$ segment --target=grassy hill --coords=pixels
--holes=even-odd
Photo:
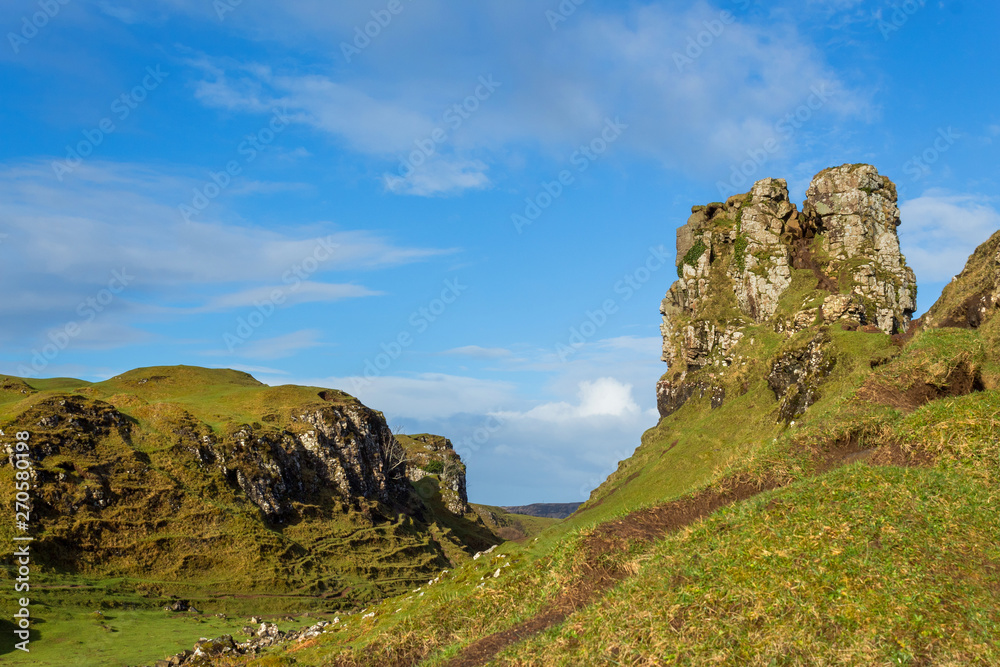
[[[633,452],[569,519],[549,522],[478,505],[468,514],[447,511],[465,501],[455,476],[460,469],[444,437],[409,436],[387,462],[413,460],[409,514],[378,500],[281,507],[255,501],[222,473],[207,474],[190,443],[215,438],[214,457],[248,464],[239,441],[308,431],[302,412],[363,410],[351,397],[315,388],[264,388],[240,373],[147,369],[94,385],[53,380],[55,389],[8,377],[0,387],[0,419],[42,425],[36,442],[52,449],[43,462],[51,489],[65,474],[81,513],[52,532],[109,545],[104,557],[75,565],[94,580],[56,578],[45,602],[53,630],[63,630],[56,606],[101,592],[114,603],[106,620],[79,612],[71,627],[101,630],[106,664],[115,664],[141,640],[125,635],[131,626],[149,633],[159,657],[227,628],[210,617],[190,615],[188,642],[140,604],[190,583],[189,591],[255,591],[277,609],[313,607],[313,617],[275,618],[287,630],[313,623],[318,613],[344,607],[318,635],[290,641],[259,655],[210,657],[205,665],[242,665],[636,665],[1000,665],[1000,344],[1000,231],[981,246],[923,319],[896,334],[906,308],[876,326],[878,309],[863,301],[851,319],[825,319],[823,307],[855,292],[856,284],[833,272],[819,234],[796,244],[800,267],[789,266],[789,285],[766,318],[747,318],[731,304],[732,291],[697,306],[736,331],[724,362],[671,370],[670,382],[684,392]],[[745,246],[719,242],[690,256],[707,275],[730,276]],[[109,541],[102,522],[117,521],[115,534],[136,535],[134,514],[156,500],[159,518],[138,547]],[[379,570],[362,571],[360,560],[310,557],[332,539],[339,555],[354,549],[353,530],[364,530],[365,554]],[[137,495],[132,514],[106,513],[95,493],[110,474],[119,499]],[[702,231],[744,233],[715,206]],[[322,592],[339,589],[354,570],[360,594],[349,602]],[[143,580],[129,565],[138,554],[161,569]],[[63,454],[60,428],[101,437],[77,437],[71,456]],[[228,537],[240,530],[262,548],[254,551]],[[156,544],[184,559],[159,559]],[[487,550],[492,532],[510,539]],[[204,541],[183,539],[193,526]],[[52,572],[66,572],[69,564],[52,563]]]
[[[35,473],[31,595],[41,638],[31,664],[46,664],[46,651],[53,651],[50,664],[67,664],[63,652],[78,640],[87,652],[94,648],[93,629],[113,619],[144,632],[140,646],[178,647],[190,642],[160,608],[176,597],[207,613],[279,615],[290,612],[336,612],[411,589],[500,541],[473,511],[456,515],[442,503],[437,474],[412,485],[405,477],[398,443],[390,434],[382,416],[342,392],[314,387],[268,387],[242,372],[180,366],[138,369],[99,383],[0,377],[0,445],[10,445],[15,431],[28,430]],[[14,498],[14,471],[3,451],[0,494]],[[0,540],[10,544],[16,530],[11,520],[0,522]],[[7,554],[0,572],[12,587],[13,559]],[[215,622],[216,629],[238,630],[246,621]],[[121,645],[121,635],[109,634],[97,644]],[[12,651],[5,632],[0,655]],[[188,637],[210,631],[188,627]]]
[[[266,661],[233,660],[222,664],[370,665],[537,665],[661,664],[780,665],[1000,665],[1000,436],[1000,318],[996,314],[1000,291],[1000,232],[980,248],[925,319],[904,336],[819,324],[787,336],[764,324],[750,330],[733,354],[748,363],[726,378],[729,399],[713,409],[711,393],[694,397],[644,435],[640,446],[574,515],[521,544],[510,543],[445,575],[433,585],[343,618],[318,638],[281,650]],[[792,420],[782,419],[782,404],[766,380],[780,360],[818,338],[832,363],[812,405]]]

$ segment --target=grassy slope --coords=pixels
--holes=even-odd
[[[1000,504],[995,493],[958,472],[896,468],[876,468],[856,464],[725,509],[685,531],[671,535],[642,556],[642,566],[637,575],[559,627],[503,654],[504,664],[600,664],[609,655],[626,664],[645,664],[653,656],[672,664],[768,665],[811,664],[869,665],[892,664],[997,664],[999,660],[1000,607],[996,599],[1000,586],[1000,549],[996,541],[996,519]]]
[[[445,567],[470,558],[460,545],[467,538],[483,548],[497,541],[486,527],[446,513],[432,490],[425,494],[431,511],[427,525],[408,520],[371,522],[379,509],[363,501],[359,509],[336,501],[297,506],[303,520],[276,527],[262,522],[258,509],[214,471],[200,468],[192,456],[176,445],[178,428],[219,437],[248,423],[256,430],[303,428],[290,422],[291,415],[313,407],[356,402],[343,394],[305,387],[267,387],[241,372],[181,367],[138,369],[101,383],[0,379],[0,424],[12,436],[12,421],[24,414],[44,414],[48,404],[73,397],[90,407],[100,400],[114,406],[132,422],[130,443],[113,431],[90,448],[71,432],[55,429],[49,436],[70,435],[60,454],[47,457],[40,466],[53,477],[67,476],[65,497],[81,501],[86,490],[99,488],[95,475],[100,472],[121,500],[102,511],[85,504],[76,512],[46,519],[43,536],[50,541],[65,538],[84,545],[79,560],[59,559],[60,548],[36,553],[31,594],[43,642],[56,664],[66,647],[91,634],[89,613],[113,608],[145,635],[109,633],[99,644],[119,649],[124,663],[160,659],[216,629],[181,633],[179,620],[158,610],[167,594],[189,599],[201,610],[245,615],[347,607],[411,588]],[[13,498],[13,470],[0,467],[0,495]],[[0,541],[10,543],[14,526],[0,521]],[[36,444],[42,435],[33,422],[20,425],[32,429]],[[0,576],[9,580],[9,558],[4,558]],[[227,626],[230,632],[246,623],[244,618]],[[0,643],[0,654],[11,649]]]
[[[527,643],[512,646],[497,659],[504,664],[655,664],[654,655],[688,664],[856,664],[1000,664],[1000,551],[997,546],[1000,391],[1000,316],[977,330],[923,330],[901,350],[888,336],[829,328],[830,351],[838,362],[821,388],[821,397],[792,428],[777,423],[777,403],[764,378],[775,354],[807,343],[816,330],[802,332],[788,339],[765,326],[752,328],[735,353],[741,361],[727,379],[727,401],[714,411],[707,396],[694,399],[643,436],[641,445],[571,518],[552,526],[524,545],[505,544],[488,560],[467,564],[425,592],[418,608],[391,599],[375,609],[374,619],[352,618],[294,656],[300,664],[440,664],[476,639],[512,627],[585,580],[592,567],[583,547],[595,526],[703,489],[722,488],[731,480],[783,487],[727,509],[651,545],[640,543],[604,559],[631,577],[585,609]],[[872,401],[872,386],[901,393],[920,383],[939,384],[963,361],[980,371],[986,391],[934,400],[911,412]],[[795,271],[794,281],[781,306],[788,313],[814,301],[810,276]],[[835,452],[842,449],[878,465],[854,464],[829,470]]]

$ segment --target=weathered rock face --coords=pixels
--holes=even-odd
[[[700,398],[710,395],[712,408],[722,407],[726,394],[725,386],[712,384],[711,379],[687,381],[684,373],[678,378],[671,380],[661,380],[657,386],[657,406],[661,417],[669,415],[681,408],[691,397],[696,395]]]
[[[868,319],[886,333],[897,333],[905,330],[916,307],[916,280],[913,272],[906,264],[900,250],[896,229],[900,223],[896,189],[893,183],[870,165],[844,165],[823,171],[814,178],[807,192],[807,199],[804,205],[804,216],[823,232],[823,246],[830,259],[829,273],[841,275],[852,282],[852,293],[859,296],[866,306]]]
[[[757,182],[747,194],[730,197],[726,202],[693,207],[689,221],[677,231],[678,281],[672,285],[662,303],[663,359],[670,367],[656,388],[661,417],[672,414],[694,395],[712,394],[714,407],[724,402],[724,388],[706,373],[723,371],[738,361],[733,357],[751,326],[764,326],[789,336],[811,327],[841,323],[848,328],[873,327],[889,335],[906,330],[915,307],[916,286],[914,274],[901,255],[896,230],[900,223],[894,184],[870,165],[846,165],[822,171],[812,181],[801,213],[790,201],[785,180],[768,178]]]
[[[791,283],[789,248],[782,240],[787,223],[798,217],[796,207],[789,202],[785,180],[765,179],[755,184],[748,197],[741,202],[737,211],[740,223],[735,240],[735,260],[730,267],[729,276],[733,280],[738,307],[755,322],[764,322],[774,315],[781,295]]]
[[[826,336],[819,334],[804,347],[781,354],[773,365],[767,379],[769,385],[779,402],[779,419],[789,423],[819,399],[818,387],[830,373],[835,365],[835,360],[826,354],[824,347],[829,341]]]
[[[463,515],[472,511],[468,503],[466,484],[466,469],[450,440],[441,436],[425,434],[410,436],[401,436],[406,455],[406,476],[413,483],[432,475],[438,476],[441,495],[446,508],[454,514]]]
[[[188,446],[202,464],[217,467],[230,482],[242,489],[249,499],[271,520],[279,521],[291,512],[293,502],[309,502],[331,492],[346,500],[357,497],[380,501],[390,506],[405,503],[409,495],[404,453],[380,414],[360,405],[319,407],[293,416],[291,421],[309,425],[308,429],[295,433],[270,430],[256,431],[249,424],[232,432],[219,443],[210,435],[202,435],[198,444]]]

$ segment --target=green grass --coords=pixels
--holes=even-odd
[[[191,647],[201,637],[212,638],[231,633],[238,641],[245,640],[240,630],[250,622],[248,616],[231,616],[226,619],[218,618],[213,614],[174,613],[156,609],[110,609],[93,606],[60,603],[37,604],[32,607],[34,628],[28,654],[15,649],[13,635],[5,629],[0,634],[0,661],[5,665],[22,665],[36,667],[91,667],[98,664],[104,667],[125,667],[131,665],[149,664]],[[266,615],[265,619],[278,624],[279,628],[286,631],[310,625],[322,619],[332,620],[333,614],[311,614],[307,617],[300,615],[288,621],[285,616]]]
[[[331,493],[295,503],[292,520],[273,524],[215,466],[202,464],[192,449],[209,436],[228,454],[230,469],[241,464],[236,451],[227,448],[236,430],[252,428],[256,436],[275,437],[312,427],[293,418],[304,413],[334,407],[363,407],[344,393],[312,387],[267,387],[241,372],[184,367],[135,370],[101,383],[4,379],[0,383],[0,424],[8,434],[25,427],[32,432],[31,447],[50,452],[36,465],[42,481],[33,492],[41,502],[34,523],[32,582],[48,586],[32,596],[43,646],[54,656],[77,650],[77,644],[94,631],[85,615],[95,608],[115,610],[132,631],[96,633],[94,644],[125,661],[140,662],[134,651],[142,648],[150,661],[191,646],[197,638],[220,630],[209,623],[202,631],[176,621],[158,621],[161,607],[171,595],[188,599],[205,612],[247,615],[328,611],[355,607],[406,591],[470,557],[470,549],[484,549],[498,541],[474,512],[461,518],[445,511],[435,479],[426,479],[411,499],[421,507],[416,520],[361,498],[348,502]],[[0,496],[14,497],[14,470],[0,466]],[[0,557],[0,582],[12,587],[10,555]],[[0,540],[10,544],[14,526],[0,521]],[[112,493],[113,504],[97,507],[92,493]],[[136,630],[150,624],[150,644],[136,641]],[[43,427],[40,419],[60,414],[59,422]],[[114,416],[120,426],[98,424]]]
[[[512,627],[589,575],[582,542],[598,525],[733,479],[779,482],[786,486],[727,508],[653,544],[633,543],[629,550],[608,556],[635,574],[565,622],[499,656],[497,664],[651,664],[654,658],[665,663],[755,665],[830,664],[994,664],[1000,660],[1000,602],[1000,549],[997,542],[1000,393],[994,389],[933,401],[909,413],[861,399],[858,392],[874,377],[903,390],[915,379],[938,379],[961,360],[988,368],[998,355],[982,341],[989,331],[932,330],[921,332],[901,351],[887,335],[828,329],[828,351],[837,363],[820,389],[820,398],[792,428],[776,423],[777,400],[763,379],[774,356],[805,344],[816,331],[784,336],[763,325],[751,328],[733,353],[740,362],[715,378],[728,389],[723,407],[712,410],[709,396],[694,398],[643,436],[640,446],[576,513],[520,545],[502,546],[512,565],[492,580],[498,558],[466,564],[426,591],[419,609],[390,599],[375,607],[375,618],[330,632],[315,646],[294,653],[299,664],[388,664],[405,656],[424,658],[421,664],[437,665],[477,638]],[[923,462],[920,468],[855,464],[826,471],[827,452],[840,443]],[[808,286],[793,298],[809,299]]]
[[[723,406],[712,410],[709,395],[697,396],[643,435],[640,446],[571,518],[557,523],[516,516],[526,537],[475,561],[461,562],[455,544],[485,535],[479,516],[430,523],[428,536],[405,522],[379,527],[340,523],[314,508],[325,520],[261,532],[223,487],[205,485],[196,469],[177,465],[160,436],[189,418],[201,422],[217,413],[258,410],[261,389],[250,385],[239,391],[240,376],[199,395],[177,398],[169,386],[130,400],[122,383],[81,390],[113,401],[154,436],[132,444],[155,464],[159,486],[135,482],[155,497],[176,484],[198,489],[198,502],[179,508],[178,517],[210,538],[199,548],[185,543],[185,530],[166,528],[141,544],[145,553],[160,551],[175,567],[93,598],[125,602],[137,590],[159,604],[166,593],[216,591],[202,606],[246,610],[256,601],[218,595],[218,591],[258,590],[286,578],[343,586],[348,560],[358,586],[376,576],[390,583],[382,592],[359,597],[367,612],[347,615],[318,641],[293,652],[275,651],[272,664],[387,664],[414,659],[437,665],[473,641],[529,618],[592,571],[582,544],[598,525],[733,479],[778,481],[787,486],[732,506],[652,544],[637,543],[610,558],[634,575],[564,622],[501,656],[502,664],[639,664],[652,658],[682,664],[990,664],[998,661],[1000,558],[996,541],[1000,441],[996,426],[1000,397],[988,371],[998,363],[992,322],[979,331],[926,330],[901,350],[886,335],[828,329],[828,352],[837,362],[820,388],[820,398],[792,428],[777,422],[777,402],[765,379],[775,356],[808,343],[816,331],[778,335],[769,324],[748,327],[726,371],[703,369],[727,390]],[[941,381],[960,361],[983,368],[987,391],[933,401],[909,413],[872,402],[858,393],[874,379],[903,391],[915,381]],[[924,468],[854,465],[825,472],[824,453],[837,443],[918,457]],[[807,272],[793,272],[793,289],[778,311],[794,311],[815,299]],[[414,573],[439,571],[444,561],[425,560],[416,571],[405,567],[427,557],[432,539],[456,565],[430,583]],[[294,608],[316,589],[277,585],[281,599],[261,603]],[[427,506],[441,509],[440,476],[434,473],[416,484]],[[189,579],[209,551],[216,558],[213,578]],[[66,618],[65,637],[84,633],[86,618]],[[99,444],[125,456],[126,444],[111,440]],[[23,405],[37,405],[41,397],[18,394]],[[249,540],[260,548],[256,555],[240,550]],[[272,395],[266,403],[283,420],[281,409]],[[178,554],[193,558],[187,569],[176,564]],[[497,527],[512,517],[480,506],[495,514]],[[339,570],[327,570],[326,549]],[[290,406],[300,389],[286,388]],[[79,532],[96,517],[80,517]],[[52,468],[68,461],[53,457]]]
[[[957,473],[854,465],[723,510],[689,529],[666,538],[645,555],[641,571],[600,601],[553,630],[501,655],[504,664],[600,664],[611,658],[626,664],[651,658],[672,664],[767,665],[818,664],[858,665],[997,664],[1000,660],[1000,606],[995,598],[1000,587],[1000,547],[996,540],[996,518],[1000,505],[996,492]]]

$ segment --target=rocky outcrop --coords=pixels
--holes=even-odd
[[[294,431],[245,424],[221,436],[182,411],[175,426],[176,448],[194,459],[200,468],[218,470],[232,486],[238,488],[269,520],[280,522],[292,516],[294,502],[311,502],[332,493],[344,500],[366,498],[392,507],[407,504],[412,493],[406,480],[405,454],[380,414],[356,403],[309,408],[290,418],[302,427]],[[33,425],[31,454],[36,463],[58,455],[91,454],[101,442],[113,435],[128,443],[133,429],[130,420],[110,404],[82,396],[68,395],[40,401],[21,416],[22,421]],[[84,506],[100,509],[112,505],[117,497],[107,480],[105,466],[82,467],[69,459],[53,479],[50,473],[39,471],[45,487],[39,498],[43,511],[74,513]],[[13,448],[6,442],[7,457],[0,458],[0,466],[12,463]],[[87,481],[84,485],[63,483],[80,475]],[[141,454],[136,454],[136,467],[144,467]]]
[[[339,622],[337,617],[334,622],[322,621],[301,630],[288,632],[281,631],[276,624],[259,620],[260,628],[245,626],[242,632],[248,637],[246,641],[236,642],[231,634],[212,639],[203,638],[194,645],[193,650],[186,650],[166,659],[155,662],[151,667],[210,667],[224,661],[257,656],[265,650],[275,646],[314,639]]]
[[[406,462],[406,476],[412,482],[417,482],[431,475],[439,480],[438,488],[446,508],[454,514],[463,515],[472,511],[468,501],[466,486],[466,468],[449,439],[440,436],[427,434],[421,434],[410,436],[397,436],[405,450]]]
[[[786,181],[768,178],[756,183],[747,197],[739,203],[736,213],[739,223],[734,241],[735,256],[728,273],[732,281],[739,310],[755,322],[764,322],[774,315],[781,296],[791,283],[790,252],[782,237],[798,216],[796,208],[789,200]]]
[[[662,358],[670,367],[656,388],[660,416],[672,414],[693,396],[711,394],[713,408],[725,402],[725,384],[705,373],[722,373],[738,361],[738,350],[751,328],[759,325],[789,336],[809,328],[834,325],[893,334],[905,331],[915,308],[916,278],[901,254],[896,229],[901,223],[894,184],[870,165],[845,165],[821,171],[812,181],[801,211],[790,201],[785,180],[769,178],[758,181],[748,193],[731,197],[725,202],[693,207],[691,217],[677,232],[678,280],[671,286],[661,305]]]
[[[292,416],[292,422],[304,426],[298,432],[257,429],[245,424],[217,442],[213,435],[203,434],[197,444],[187,446],[202,465],[215,467],[271,520],[279,522],[291,515],[293,502],[310,502],[330,493],[339,495],[342,499],[365,498],[392,506],[406,503],[410,493],[406,478],[405,454],[379,413],[357,404],[308,409]]]
[[[667,416],[677,411],[694,395],[703,398],[708,394],[711,398],[711,408],[720,408],[725,399],[726,393],[725,386],[711,384],[711,379],[688,381],[686,373],[682,373],[678,378],[661,380],[657,385],[657,406],[661,417]]]
[[[825,349],[825,344],[829,342],[829,337],[819,334],[803,347],[782,353],[772,365],[767,381],[779,402],[779,420],[788,423],[804,413],[806,409],[819,399],[819,386],[832,371],[835,365],[835,359],[829,356]]]
[[[20,416],[21,422],[32,426],[32,440],[31,455],[36,461],[63,453],[91,452],[102,439],[114,433],[126,441],[130,440],[131,422],[112,405],[102,401],[71,395],[57,398],[46,398],[34,405]],[[9,443],[4,443],[8,455],[7,462],[0,458],[0,465],[12,462],[13,450]]]
[[[841,282],[850,283],[850,293],[859,297],[866,307],[866,319],[886,333],[898,333],[905,330],[916,307],[916,282],[914,273],[906,264],[900,250],[896,229],[901,224],[895,185],[870,165],[844,165],[823,171],[814,178],[807,192],[803,215],[822,233],[822,250],[829,255],[829,273],[841,276]]]

